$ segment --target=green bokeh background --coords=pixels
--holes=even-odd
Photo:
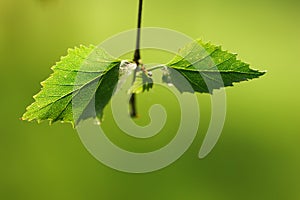
[[[201,120],[198,135],[191,147],[179,160],[164,169],[149,174],[129,174],[116,171],[105,166],[91,156],[80,141],[76,131],[69,125],[59,123],[50,126],[46,123],[39,124],[23,122],[18,119],[32,101],[32,97],[40,88],[39,82],[45,79],[51,72],[50,68],[61,55],[66,55],[66,49],[80,44],[97,44],[109,37],[122,31],[134,28],[136,24],[137,0],[12,0],[0,0],[0,45],[1,75],[0,82],[2,94],[0,100],[1,111],[0,168],[0,199],[75,199],[219,199],[300,199],[300,135],[300,96],[299,92],[300,56],[300,2],[295,0],[261,0],[245,1],[239,0],[215,1],[187,0],[183,1],[165,0],[145,0],[143,25],[170,28],[184,33],[194,38],[199,38],[219,44],[233,52],[238,52],[240,58],[250,63],[255,68],[269,71],[266,75],[254,81],[237,84],[234,88],[227,88],[227,116],[222,136],[213,150],[204,160],[199,160],[197,155],[209,123],[210,111],[209,95],[198,95],[201,108]],[[140,119],[137,123],[144,123],[148,121],[146,111],[153,102],[164,104],[168,112],[173,112],[163,133],[146,141],[135,140],[123,136],[114,125],[108,108],[103,126],[111,132],[110,138],[122,147],[135,151],[144,151],[161,147],[170,140],[178,122],[176,101],[167,92],[156,94],[163,89],[157,88],[149,94],[139,96]],[[144,63],[151,57],[144,52]]]

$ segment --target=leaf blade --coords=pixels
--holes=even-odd
[[[216,46],[209,43],[204,43],[200,40],[197,40],[187,45],[168,63],[166,65],[169,69],[173,69],[179,72],[191,85],[194,91],[202,93],[212,93],[214,89],[218,89],[224,87],[233,86],[233,83],[249,80],[262,76],[266,72],[260,72],[260,71],[251,69],[248,64],[241,61],[237,59],[237,55],[227,51],[223,51],[220,46]],[[186,92],[180,88],[180,83],[176,83],[176,76],[169,70],[169,78],[174,86],[178,88],[182,92]],[[166,79],[166,75],[164,78]]]
[[[22,117],[23,120],[31,121],[35,120],[39,122],[46,120],[50,120],[50,124],[59,121],[72,123],[73,125],[78,123],[80,116],[76,116],[74,120],[74,111],[80,115],[81,115],[94,97],[103,77],[112,69],[117,69],[113,72],[118,76],[119,72],[118,72],[120,61],[113,58],[102,49],[91,45],[90,47],[82,46],[68,50],[68,55],[61,58],[61,60],[52,67],[53,73],[46,80],[41,83],[42,87],[41,91],[38,94],[34,95],[34,101],[31,105],[27,107],[25,112]],[[81,103],[74,107],[74,98],[80,96]],[[106,103],[104,103],[101,111],[102,113]]]

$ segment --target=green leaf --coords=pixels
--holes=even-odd
[[[134,93],[138,94],[143,92],[145,91],[149,91],[153,86],[153,81],[151,77],[143,71],[141,70],[136,73],[136,75],[135,80],[133,84],[129,90],[130,93]]]
[[[112,95],[114,88],[118,81],[120,61],[113,58],[102,49],[94,46],[84,47],[86,46],[81,46],[78,48],[68,50],[68,55],[60,59],[62,60],[52,67],[53,73],[49,78],[41,83],[42,87],[41,91],[36,95],[34,96],[35,102],[28,106],[26,112],[21,119],[30,121],[35,120],[39,121],[48,120],[52,123],[58,121],[76,124],[82,119],[97,116],[101,121],[103,114],[103,109],[109,101]],[[93,110],[88,110],[93,112],[87,112],[88,108],[92,109],[90,105],[94,105]]]
[[[233,86],[233,82],[239,82],[257,78],[265,73],[257,70],[250,69],[249,65],[237,59],[237,55],[222,50],[221,47],[213,45],[209,43],[204,43],[200,40],[197,40],[185,46],[173,60],[166,64],[167,68],[163,75],[163,81],[176,86],[182,93],[187,91],[189,89],[183,88],[180,80],[178,76],[181,75],[190,83],[194,91],[204,93],[212,93],[214,89],[218,89],[222,87]]]

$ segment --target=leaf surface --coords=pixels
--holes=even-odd
[[[170,62],[166,64],[167,68],[165,73],[164,71],[163,80],[169,84],[171,83],[183,93],[189,90],[181,87],[181,82],[179,81],[178,74],[174,73],[171,69],[175,70],[187,80],[191,85],[194,91],[204,93],[212,93],[214,89],[218,89],[222,87],[233,86],[233,83],[253,79],[263,75],[266,72],[261,72],[257,70],[250,69],[248,64],[237,59],[237,55],[227,51],[223,51],[220,46],[216,46],[209,43],[204,43],[200,40],[197,40],[185,46]]]

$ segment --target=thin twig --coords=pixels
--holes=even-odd
[[[143,0],[139,0],[138,17],[137,28],[136,45],[136,49],[135,49],[133,61],[136,63],[137,67],[134,74],[134,81],[135,79],[136,73],[139,67],[140,63],[141,56],[140,55],[140,44],[141,32],[141,28],[142,14]],[[130,113],[131,117],[137,117],[136,102],[136,94],[134,93],[132,93],[130,99],[129,104],[130,102],[130,109],[131,109]]]

